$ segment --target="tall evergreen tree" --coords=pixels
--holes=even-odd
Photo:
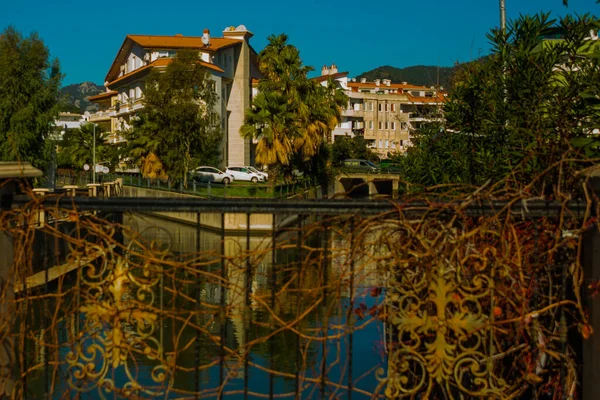
[[[29,161],[37,167],[44,167],[44,140],[48,135],[58,111],[59,90],[62,77],[57,59],[50,60],[49,51],[37,34],[33,33],[28,37],[23,37],[14,27],[8,27],[0,36],[0,161]]]
[[[198,51],[190,50],[180,50],[174,59],[163,72],[154,69],[146,81],[145,88],[145,104],[139,115],[139,119],[135,121],[132,133],[128,135],[130,155],[141,162],[148,156],[157,156],[170,179],[183,179],[187,185],[187,173],[193,163],[216,164],[219,151],[219,146],[222,136],[217,124],[218,120],[215,108],[217,97],[211,77],[200,63]]]

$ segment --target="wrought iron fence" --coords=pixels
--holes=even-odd
[[[310,201],[108,198],[76,198],[58,195],[40,198],[18,197],[12,210],[1,213],[1,228],[13,237],[14,260],[3,285],[4,302],[15,322],[3,326],[5,386],[13,385],[15,398],[68,398],[86,395],[96,398],[404,398],[546,398],[575,396],[581,386],[581,341],[593,332],[585,309],[586,295],[581,254],[584,235],[597,227],[591,202],[565,202],[469,199],[433,202],[352,201],[326,200]],[[147,215],[154,212],[194,213],[195,224],[183,224]]]

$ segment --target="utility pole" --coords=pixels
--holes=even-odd
[[[506,15],[505,0],[499,0],[500,8],[500,17],[501,29],[504,34],[506,33]]]

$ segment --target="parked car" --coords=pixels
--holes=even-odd
[[[255,183],[264,180],[263,176],[258,174],[251,171],[246,167],[227,167],[225,172],[233,176],[235,180],[242,181],[249,181]]]
[[[400,164],[387,160],[383,160],[379,165],[381,172],[390,173],[398,173],[402,172],[402,168],[401,168]]]
[[[252,166],[245,166],[248,170],[259,175],[263,177],[262,181],[267,181],[269,176],[268,173],[261,171],[256,168]]]
[[[208,166],[200,166],[189,172],[191,179],[198,182],[215,182],[227,184],[233,182],[235,179],[233,175],[222,171],[216,168]]]
[[[378,172],[381,170],[375,164],[370,161],[362,159],[345,159],[343,169],[350,172]]]

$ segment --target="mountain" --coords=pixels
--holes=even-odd
[[[361,74],[356,77],[358,82],[362,77],[372,82],[376,79],[389,79],[394,83],[408,82],[410,84],[425,86],[437,86],[439,76],[439,85],[446,88],[450,88],[451,77],[456,67],[442,67],[418,65],[404,68],[397,68],[390,66],[382,66]]]
[[[87,98],[94,95],[104,92],[105,88],[92,82],[84,82],[77,84],[72,84],[61,88],[59,92],[61,97],[61,111],[67,111],[81,113],[88,111],[92,112],[97,111],[98,107],[97,105],[88,101]]]

